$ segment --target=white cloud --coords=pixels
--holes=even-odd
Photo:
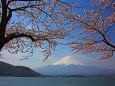
[[[72,64],[79,65],[84,65],[84,64],[80,62],[76,59],[71,56],[68,56],[64,57],[58,61],[57,61],[51,65],[68,65]]]

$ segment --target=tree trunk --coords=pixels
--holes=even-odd
[[[0,42],[0,53],[2,49],[4,47],[5,43],[3,39],[1,39]]]
[[[0,43],[0,53],[4,45]]]

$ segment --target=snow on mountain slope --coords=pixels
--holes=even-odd
[[[51,65],[49,65],[44,67],[33,69],[38,72],[39,72],[44,75],[53,75],[51,76],[60,75],[88,75],[103,74],[115,74],[115,70],[107,69],[98,67],[90,66],[84,64],[80,62],[76,59],[72,57],[68,56],[64,57],[61,59],[55,62]]]
[[[84,65],[84,64],[80,62],[76,59],[70,56],[65,56],[67,57],[64,57],[58,61],[52,64],[53,65],[68,65],[72,64],[77,65]]]

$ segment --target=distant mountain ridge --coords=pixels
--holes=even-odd
[[[50,65],[44,67],[38,68],[37,68],[34,70],[44,75],[49,75],[54,76],[63,75],[61,76],[65,75],[63,76],[68,75],[66,76],[73,75],[102,75],[111,74],[115,74],[115,70],[102,68],[99,67],[89,66],[86,65],[75,58],[70,56],[66,56],[64,57],[59,60],[55,62]]]
[[[36,71],[44,75],[51,75],[52,76],[63,75],[61,76],[66,75],[64,76],[68,75],[66,76],[71,75],[102,75],[115,74],[115,70],[102,68],[98,67],[91,66],[79,65],[69,64],[71,65],[51,65],[39,68],[33,69]]]
[[[63,76],[67,75],[67,76],[71,75],[69,76],[74,75],[102,75],[111,74],[115,74],[115,70],[102,68],[93,66],[88,66],[78,60],[77,59],[70,56],[66,56],[64,57],[59,60],[55,62],[50,65],[44,67],[38,68],[37,68],[34,70],[44,75],[56,76],[60,75],[58,76],[62,75],[61,76],[65,75]]]
[[[24,77],[33,77],[42,76],[40,73],[36,72],[29,68],[24,66],[14,66],[10,64],[0,61],[0,76],[11,76]]]

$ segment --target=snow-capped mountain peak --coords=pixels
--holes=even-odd
[[[84,65],[84,64],[80,62],[76,59],[70,56],[65,56],[67,57],[64,57],[61,59],[53,63],[52,65],[68,65],[72,64],[77,65]]]

